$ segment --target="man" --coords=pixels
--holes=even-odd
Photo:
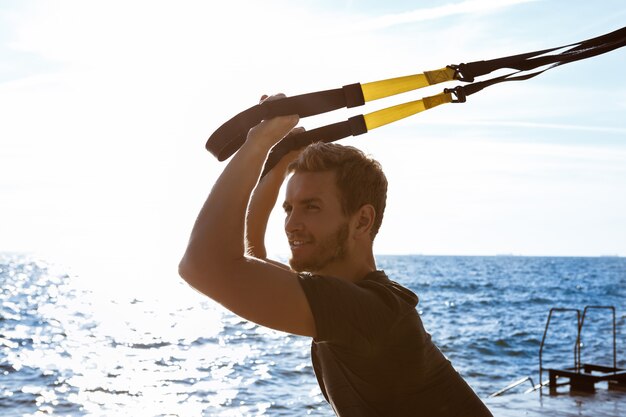
[[[415,309],[417,297],[376,269],[372,243],[381,224],[385,206],[387,181],[378,163],[368,158],[355,148],[329,144],[314,144],[299,153],[290,153],[257,184],[265,160],[272,146],[292,131],[298,122],[298,116],[286,116],[264,121],[250,130],[246,142],[233,157],[215,184],[194,226],[187,250],[179,266],[180,274],[189,284],[242,317],[264,326],[294,334],[312,337],[312,361],[322,392],[338,416],[428,416],[457,416],[476,417],[492,415],[431,341]],[[269,213],[275,204],[280,186],[289,170],[294,172],[288,183],[283,207],[285,211],[285,229],[291,250],[290,267],[267,259],[263,241]]]

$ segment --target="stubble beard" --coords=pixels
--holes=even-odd
[[[316,252],[306,259],[296,259],[292,256],[289,261],[290,267],[297,272],[316,272],[321,270],[333,262],[344,260],[347,255],[347,243],[349,232],[348,222],[345,222],[333,233],[325,238],[317,244]]]

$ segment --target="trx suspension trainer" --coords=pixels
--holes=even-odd
[[[344,86],[340,88],[304,94],[260,103],[238,114],[219,127],[207,140],[206,149],[222,161],[234,154],[245,142],[248,131],[263,120],[286,115],[298,114],[300,118],[324,113],[344,107],[349,108],[360,106],[367,102],[441,83],[455,80],[470,83],[444,89],[442,93],[386,108],[370,113],[352,117],[347,120],[292,135],[276,144],[269,155],[263,171],[263,176],[288,152],[318,141],[331,142],[350,136],[360,135],[379,127],[446,103],[464,103],[467,97],[491,85],[503,82],[527,80],[557,66],[605,53],[626,45],[626,27],[607,34],[573,44],[495,59],[447,66],[443,68],[418,74],[361,84],[357,83]],[[476,78],[504,68],[517,71],[502,76],[474,82]],[[525,74],[519,73],[536,70]]]

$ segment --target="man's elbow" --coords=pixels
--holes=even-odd
[[[224,262],[224,260],[218,260],[202,259],[202,263],[195,260],[187,255],[185,255],[178,264],[178,272],[181,278],[194,288],[204,294],[214,299],[218,299],[220,293],[229,280],[229,276],[235,274],[234,267],[236,268],[236,263]]]
[[[178,272],[181,278],[191,285],[197,288],[198,284],[203,281],[210,281],[212,278],[212,273],[216,268],[211,266],[211,260],[206,257],[200,257],[196,254],[191,253],[187,251],[179,262],[178,268]]]
[[[193,273],[189,262],[186,258],[187,257],[183,257],[180,261],[178,265],[178,273],[180,277],[184,280],[188,282]]]

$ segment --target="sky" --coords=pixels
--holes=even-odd
[[[31,251],[97,269],[105,276],[123,271],[145,277],[174,274],[197,212],[224,166],[203,149],[207,137],[222,123],[240,111],[257,103],[262,94],[284,93],[292,95],[423,72],[453,64],[503,56],[571,43],[619,29],[626,20],[626,3],[620,0],[586,1],[552,0],[350,1],[106,1],[5,1],[0,1],[0,251]],[[622,77],[625,49],[556,68],[529,81],[496,85],[469,98],[467,103],[445,105],[341,143],[357,146],[382,162],[390,184],[385,220],[374,247],[377,254],[576,256],[626,255],[626,84]],[[301,120],[307,129],[442,91],[449,83],[375,102],[362,107]],[[288,254],[279,209],[272,217],[267,241],[270,254]]]

